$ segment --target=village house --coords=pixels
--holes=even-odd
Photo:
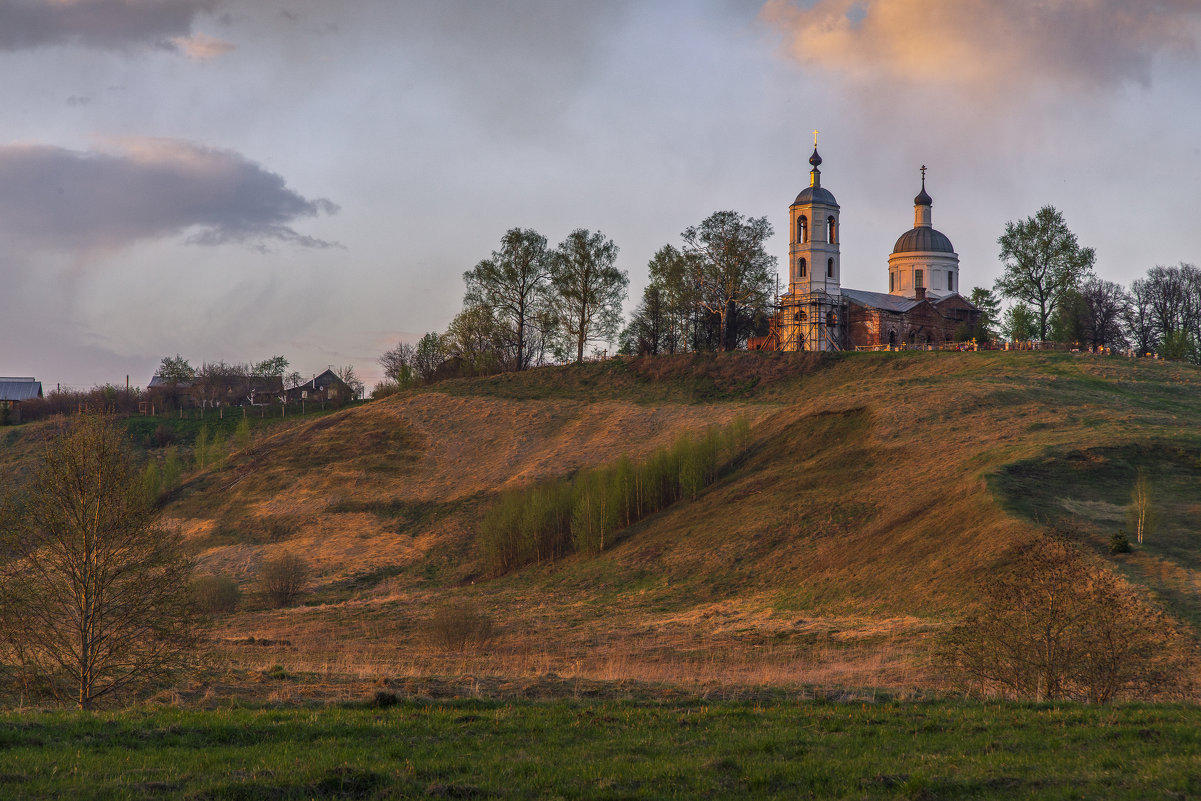
[[[354,394],[350,387],[330,368],[304,383],[285,389],[285,396],[288,403],[297,404],[304,402],[328,402],[342,403],[352,400]]]
[[[0,377],[0,425],[9,424],[17,424],[21,422],[21,404],[31,400],[44,397],[41,383],[32,377]]]

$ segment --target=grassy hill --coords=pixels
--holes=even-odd
[[[229,687],[196,689],[289,697],[357,692],[379,678],[467,675],[520,681],[542,676],[669,681],[700,685],[804,683],[825,686],[929,687],[938,684],[926,659],[930,636],[973,604],[973,584],[1004,561],[1009,548],[1061,516],[1075,520],[1098,557],[1192,625],[1201,624],[1201,550],[1196,542],[1201,483],[1201,372],[1192,366],[1058,353],[913,353],[835,355],[738,353],[620,360],[477,379],[458,380],[314,418],[256,427],[252,443],[218,468],[190,474],[164,507],[164,519],[186,533],[205,571],[230,575],[246,588],[241,609],[221,619],[217,635],[235,670]],[[733,471],[692,501],[677,504],[624,530],[612,548],[485,579],[475,543],[479,520],[501,491],[629,456],[646,456],[684,433],[740,418],[753,422],[751,450]],[[273,611],[254,593],[260,563],[286,550],[302,555],[314,566],[313,592],[302,607]],[[1118,527],[1138,469],[1152,478],[1161,525],[1134,554],[1110,558],[1103,546]],[[491,637],[463,648],[445,644],[445,606],[452,603],[490,620]],[[277,665],[310,681],[253,684]],[[0,457],[11,467],[34,430],[27,427]]]

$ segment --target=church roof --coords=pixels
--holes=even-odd
[[[954,249],[950,240],[946,235],[928,226],[916,227],[905,233],[897,240],[892,252],[896,253],[919,252],[942,252],[953,253]]]
[[[861,290],[842,288],[840,294],[859,305],[881,309],[898,313],[905,313],[918,305],[921,301],[911,298],[884,293]]]
[[[822,187],[809,186],[803,189],[796,198],[793,205],[818,203],[832,206],[837,208],[838,204],[833,194],[828,190]]]

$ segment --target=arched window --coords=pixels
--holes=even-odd
[[[806,259],[802,257],[798,259],[798,278],[805,278],[807,274],[807,266]]]
[[[895,347],[896,343],[896,331],[889,331],[889,347]]]
[[[952,271],[948,271],[947,276],[947,289],[950,291],[955,291],[954,280],[954,274]]]
[[[834,278],[834,263],[832,258],[829,257],[827,267],[827,278]]]
[[[809,239],[808,221],[806,215],[800,215],[797,220],[797,241],[801,243],[807,243]]]
[[[891,292],[895,290],[895,280],[896,274],[890,271],[889,278],[889,291]]]
[[[833,215],[829,216],[827,221],[828,229],[828,242],[832,244],[836,243],[837,241],[836,221]]]

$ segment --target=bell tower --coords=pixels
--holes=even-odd
[[[840,295],[840,266],[839,243],[840,239],[839,206],[832,193],[821,186],[820,166],[822,159],[818,153],[815,130],[813,155],[808,159],[811,166],[810,185],[799,193],[790,209],[789,294],[798,297],[819,291],[831,295]]]

